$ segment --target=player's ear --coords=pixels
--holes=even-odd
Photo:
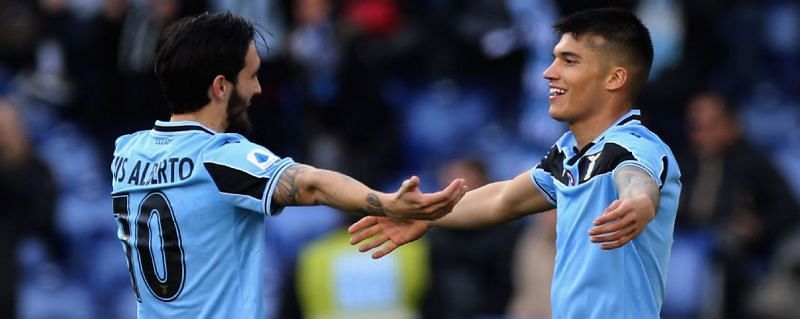
[[[209,95],[212,100],[217,99],[223,99],[225,95],[230,88],[224,76],[220,75],[214,76],[214,78],[209,88]]]
[[[606,85],[606,89],[610,91],[615,91],[620,89],[626,84],[629,73],[627,69],[618,66],[613,68],[612,69],[607,79]]]

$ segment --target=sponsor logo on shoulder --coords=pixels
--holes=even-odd
[[[279,159],[278,157],[263,149],[257,148],[250,151],[247,156],[248,161],[249,161],[258,167],[264,170]]]

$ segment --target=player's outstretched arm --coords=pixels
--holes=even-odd
[[[619,169],[615,177],[615,182],[619,197],[604,211],[602,216],[594,220],[594,226],[589,232],[592,242],[601,244],[601,248],[607,250],[618,248],[632,240],[642,232],[650,221],[654,220],[660,197],[660,191],[654,179],[640,167],[628,165]]]
[[[350,242],[355,245],[363,242],[371,238],[369,242],[363,243],[358,247],[362,253],[383,246],[371,256],[377,259],[391,252],[399,246],[418,239],[427,232],[431,226],[462,229],[486,227],[503,223],[528,214],[541,212],[553,208],[533,185],[527,172],[518,176],[512,180],[492,183],[468,192],[455,206],[452,213],[434,221],[398,220],[382,217],[365,217],[351,226],[348,230],[352,236]]]
[[[398,191],[390,194],[379,192],[371,189],[360,182],[346,175],[337,172],[315,168],[305,164],[292,164],[280,177],[273,196],[273,202],[278,205],[283,206],[325,205],[349,212],[378,216],[386,216],[399,219],[413,218],[426,220],[439,218],[450,212],[455,203],[459,201],[465,192],[464,180],[460,179],[454,180],[444,189],[435,193],[421,193],[418,188],[420,182],[418,177],[413,177],[403,182]]]

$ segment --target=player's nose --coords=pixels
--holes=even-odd
[[[260,84],[260,80],[258,80],[255,82],[254,95],[258,95],[262,93],[261,85]]]
[[[544,78],[551,81],[557,79],[557,74],[555,71],[555,62],[550,65],[549,65],[547,69],[544,70],[543,75]]]

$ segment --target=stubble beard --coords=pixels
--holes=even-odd
[[[244,98],[238,94],[234,88],[233,94],[232,94],[227,106],[227,121],[228,125],[226,131],[229,133],[237,133],[246,136],[250,135],[252,132],[252,127],[247,110],[248,105]]]

